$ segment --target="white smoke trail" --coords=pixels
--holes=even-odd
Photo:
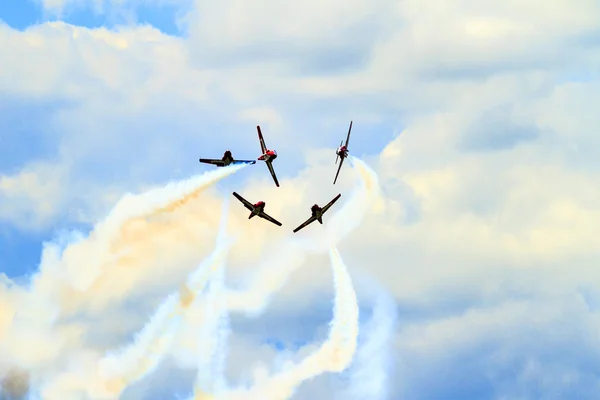
[[[388,398],[389,392],[389,384],[388,379],[393,367],[393,340],[397,325],[397,309],[395,299],[376,282],[366,274],[361,274],[358,279],[359,284],[367,289],[375,299],[375,303],[373,307],[372,316],[364,328],[361,328],[359,337],[357,354],[346,374],[348,378],[343,381],[343,389],[337,392],[335,398],[341,400],[384,400]]]
[[[331,219],[324,224],[325,229],[311,232],[311,238],[303,238],[295,237],[294,241],[286,243],[271,253],[271,258],[259,268],[252,282],[245,289],[228,291],[227,295],[228,307],[230,311],[242,311],[252,316],[256,316],[260,314],[268,303],[271,295],[282,287],[294,270],[301,266],[306,258],[306,250],[319,252],[335,246],[342,240],[354,231],[361,223],[366,213],[379,197],[380,189],[376,172],[360,159],[350,156],[349,160],[351,165],[358,171],[361,178],[361,184],[346,203],[332,215]]]
[[[214,392],[218,397],[227,389],[227,383],[225,377],[226,364],[228,349],[228,340],[231,330],[229,315],[225,293],[224,279],[222,277],[221,280],[216,282],[217,286],[215,289],[219,295],[218,300],[215,305],[218,311],[219,317],[217,327],[217,344],[213,364]]]
[[[269,261],[260,268],[248,288],[244,290],[232,290],[227,292],[227,306],[230,311],[242,311],[255,317],[262,312],[268,303],[271,295],[283,286],[293,271],[302,264],[306,257],[304,249],[309,248],[316,249],[324,246],[312,246],[308,245],[300,239],[301,246],[286,244],[278,248]],[[361,186],[344,206],[334,214],[324,233],[326,239],[333,237],[333,240],[324,241],[321,237],[321,243],[336,244],[360,225],[368,208],[379,195],[378,179],[376,174],[369,166],[359,159],[351,157],[350,162],[353,167],[357,166],[361,179]],[[196,394],[196,399],[201,399],[199,393],[203,393],[203,396],[209,396],[210,390],[201,391],[197,387]]]
[[[199,342],[197,358],[197,374],[194,386],[197,400],[203,397],[199,394],[210,393],[219,394],[225,387],[224,374],[227,351],[227,341],[229,333],[229,318],[226,305],[224,277],[225,278],[224,268],[221,268],[214,276],[209,285],[209,289],[204,301],[204,317],[200,331],[198,335]]]
[[[85,374],[78,372],[77,377],[62,376],[46,388],[46,398],[69,398],[82,391],[87,392],[87,396],[92,399],[115,399],[129,386],[155,370],[159,364],[164,358],[172,344],[181,325],[181,316],[191,305],[213,275],[218,272],[223,265],[230,248],[233,243],[233,239],[228,238],[225,232],[227,223],[228,201],[223,204],[223,213],[220,232],[214,252],[191,273],[179,291],[167,297],[160,305],[154,315],[136,336],[132,343],[123,349],[107,355],[97,362],[96,376],[92,376],[91,381]],[[81,381],[79,385],[73,383],[77,380]]]
[[[333,214],[329,220],[325,221],[328,218],[326,213],[324,217],[324,224],[323,229],[313,230],[310,233],[310,238],[298,237],[295,239],[296,244],[307,250],[314,252],[321,252],[329,248],[334,247],[357,228],[362,222],[367,212],[370,208],[375,206],[380,197],[379,179],[375,171],[363,161],[350,155],[348,158],[350,164],[359,174],[361,178],[359,187],[354,190],[351,198],[343,206],[339,211]]]
[[[179,294],[168,298],[151,321],[150,326],[141,332],[133,348],[139,347],[137,351],[122,352],[111,355],[101,362],[102,367],[97,370],[73,374],[62,381],[69,390],[54,392],[54,396],[41,396],[46,400],[62,400],[86,398],[98,399],[105,398],[113,400],[128,385],[151,371],[158,363],[173,339],[177,326],[179,313],[167,313],[169,307],[175,302],[178,309],[188,309],[196,297],[194,292],[200,283],[205,284],[212,272],[218,271],[224,260],[223,252],[216,249],[212,256],[197,270],[188,277]],[[94,254],[103,255],[104,263],[108,255],[115,255],[115,242],[122,242],[119,237],[123,227],[133,219],[143,217],[155,213],[163,213],[175,210],[197,195],[207,185],[238,170],[244,166],[237,166],[229,169],[225,168],[214,171],[224,174],[216,180],[214,173],[205,186],[192,187],[191,180],[186,181],[189,185],[171,185],[170,191],[179,191],[179,198],[173,193],[167,197],[165,188],[156,190],[164,194],[163,198],[151,201],[144,195],[127,197],[103,223],[99,224],[89,238],[81,240],[76,244],[85,243],[78,251],[89,250]],[[287,259],[295,250],[294,259],[301,260],[290,263],[291,268],[282,268],[281,259],[274,259],[269,268],[262,269],[253,286],[246,293],[231,293],[227,297],[227,308],[260,312],[268,302],[268,297],[285,282],[291,271],[303,261],[304,255],[299,249],[293,250],[283,249]],[[80,290],[88,289],[103,273],[102,262],[98,261],[89,271],[74,261],[72,245],[62,255],[62,259],[51,265],[60,265],[65,270],[46,268],[44,271],[46,275],[54,271],[65,278],[66,283]],[[349,224],[343,221],[338,236],[340,238],[347,234],[359,224],[354,221]],[[300,371],[306,375],[308,368],[315,362],[306,361]],[[132,198],[147,206],[137,210]],[[343,281],[334,271],[334,277],[338,286],[338,280]],[[330,347],[328,351],[335,356],[337,350]],[[132,361],[140,357],[145,358],[138,364]],[[352,211],[359,208],[355,206],[350,208],[341,208]],[[117,363],[121,355],[126,362]],[[200,185],[200,176],[193,185]],[[99,371],[103,379],[98,383]],[[353,295],[353,290],[348,276],[348,282]],[[131,370],[126,366],[137,365]],[[336,310],[344,308],[336,304]],[[155,338],[144,340],[146,336]],[[97,359],[93,364],[97,368]],[[88,392],[87,398],[82,392]],[[342,215],[341,209],[334,217],[338,214]],[[224,355],[225,351],[217,354]],[[332,325],[332,339],[334,330]]]
[[[277,248],[271,252],[270,257],[257,271],[252,280],[245,289],[228,290],[226,295],[228,311],[233,311],[244,312],[253,317],[259,316],[269,302],[271,296],[283,286],[293,271],[300,267],[306,258],[305,252],[295,246],[285,242],[282,246]]]
[[[115,230],[128,220],[145,216],[161,210],[176,208],[193,197],[197,196],[200,191],[235,173],[241,169],[247,166],[247,164],[236,164],[206,172],[201,175],[195,176],[181,181],[169,183],[165,186],[154,188],[137,195],[127,194],[118,202],[106,218],[103,223],[97,226],[98,230],[108,230],[111,228]]]
[[[127,250],[115,251],[115,242],[121,237],[124,226],[131,221],[146,217],[156,213],[162,213],[174,211],[197,197],[206,188],[244,168],[247,164],[240,164],[221,168],[184,180],[170,183],[165,186],[152,189],[137,195],[127,194],[119,201],[104,220],[95,226],[94,230],[90,234],[88,240],[81,240],[66,248],[59,263],[44,263],[41,267],[45,273],[61,277],[72,287],[79,291],[85,292],[103,274],[103,266],[111,261],[106,255],[112,255],[112,260],[122,256]],[[83,252],[89,254],[102,254],[104,257],[97,261],[93,260],[88,262],[85,268],[81,268],[79,255]]]
[[[301,383],[325,372],[341,372],[350,365],[355,352],[357,343],[359,310],[351,279],[337,249],[333,248],[330,252],[334,281],[335,291],[334,314],[328,339],[316,352],[306,357],[303,361],[287,370],[281,372],[247,390],[239,390],[228,393],[224,398],[246,400],[254,399],[259,400],[282,400],[290,398]]]
[[[198,336],[199,342],[197,358],[197,373],[194,385],[194,393],[190,400],[195,400],[219,398],[220,394],[225,390],[226,386],[224,375],[226,358],[228,349],[227,342],[230,331],[228,311],[226,306],[224,278],[224,272],[222,268],[210,283],[209,291],[204,301],[205,316]]]

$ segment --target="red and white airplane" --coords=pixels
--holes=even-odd
[[[216,165],[218,167],[223,167],[228,166],[231,164],[235,165],[240,164],[254,164],[257,162],[254,160],[236,160],[234,159],[230,150],[226,150],[222,158],[220,159],[208,159],[200,158],[198,162]]]
[[[322,215],[342,196],[339,194],[328,203],[325,206],[321,207],[315,204],[311,207],[311,217],[295,229],[292,231],[295,233],[302,229],[313,222],[317,221],[321,224],[323,224]]]
[[[262,154],[257,160],[265,161],[268,168],[270,172],[277,187],[280,186],[273,167],[271,162],[277,158],[277,154],[275,150],[271,150],[266,147],[262,134],[260,126],[257,126],[258,135],[261,148]]]
[[[248,218],[249,220],[255,216],[265,219],[279,226],[283,225],[282,224],[269,215],[264,212],[264,209],[266,204],[264,201],[260,201],[254,204],[252,204],[237,193],[233,191],[233,194],[247,209],[251,211],[251,212]]]
[[[340,145],[336,151],[336,165],[337,163],[338,158],[340,158],[340,163],[335,176],[333,184],[337,183],[336,182],[342,166],[344,159],[348,157],[349,153],[348,148],[349,141],[351,128],[352,128],[352,122],[351,120],[347,136],[346,143],[342,146],[343,141],[340,142]]]

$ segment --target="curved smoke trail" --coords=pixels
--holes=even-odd
[[[341,372],[351,364],[357,345],[359,311],[355,292],[349,274],[337,249],[333,248],[330,252],[334,281],[335,292],[334,313],[328,338],[318,350],[287,370],[278,373],[249,389],[232,391],[221,397],[230,400],[284,400],[291,397],[302,382],[313,378],[325,372]]]
[[[224,378],[225,364],[227,352],[227,340],[230,332],[228,311],[225,297],[224,268],[220,268],[214,275],[209,284],[209,289],[204,301],[204,318],[198,334],[199,349],[196,362],[197,373],[194,385],[195,400],[210,398],[208,393],[212,393],[218,396],[225,388],[226,384]]]
[[[343,206],[339,211],[332,215],[330,219],[324,224],[323,229],[317,230],[313,230],[310,234],[310,238],[299,237],[294,241],[297,245],[307,250],[314,252],[322,252],[329,248],[334,247],[357,228],[362,222],[367,212],[376,202],[380,197],[380,193],[379,180],[376,172],[367,164],[358,158],[350,155],[348,158],[350,165],[360,174],[360,186],[354,189],[352,197]]]
[[[393,341],[397,325],[397,309],[395,299],[373,279],[366,274],[360,274],[357,280],[361,286],[370,292],[370,296],[374,298],[374,305],[372,311],[372,316],[365,326],[361,328],[358,340],[358,350],[353,362],[345,374],[347,379],[342,382],[341,390],[336,391],[336,399],[343,400],[384,400],[388,398],[389,392],[389,385],[388,378],[391,373],[394,362]]]
[[[77,313],[76,295],[92,290],[104,288],[115,283],[102,278],[106,273],[121,270],[123,264],[143,265],[144,258],[148,258],[148,254],[156,252],[157,243],[153,243],[154,238],[159,242],[165,234],[165,229],[174,223],[157,218],[162,215],[174,213],[189,204],[201,194],[206,188],[244,168],[245,164],[221,168],[182,181],[170,183],[163,187],[155,188],[137,195],[127,194],[119,201],[103,221],[99,222],[87,237],[70,244],[58,255],[58,249],[47,249],[47,260],[43,257],[39,272],[32,280],[32,292],[44,294],[46,301],[57,300],[61,305],[61,315],[65,316]],[[105,301],[115,301],[119,298],[115,294]],[[182,221],[191,216],[181,216]]]
[[[225,232],[227,224],[228,201],[223,204],[223,211],[220,231],[214,251],[190,274],[178,292],[167,297],[159,306],[155,314],[136,336],[133,342],[123,349],[107,355],[96,363],[95,371],[77,372],[75,376],[63,375],[48,384],[43,391],[44,399],[68,399],[85,393],[89,399],[116,399],[129,386],[154,371],[167,354],[180,327],[182,314],[186,312],[214,274],[218,274],[224,264],[229,250],[233,243],[233,239],[228,238]]]
[[[305,250],[308,248],[313,250],[324,246],[307,246],[307,242],[300,239],[300,246],[296,243],[287,243],[280,247],[269,261],[260,268],[248,290],[227,291],[227,308],[231,311],[243,311],[255,317],[262,312],[268,303],[270,296],[284,285],[291,273],[302,264],[306,257]],[[358,158],[350,157],[351,165],[357,169],[361,178],[361,185],[356,189],[348,202],[337,211],[328,223],[320,238],[322,242],[329,243],[332,247],[359,226],[367,211],[379,195],[378,176],[368,165]],[[334,267],[342,261],[337,250],[332,250],[332,264],[334,268],[334,277],[340,277],[335,273],[341,270]],[[201,390],[197,387],[195,391],[195,400],[206,398],[211,398],[209,394],[215,391]],[[300,374],[312,365],[318,357],[308,359],[299,368]],[[285,373],[281,379],[287,379]],[[353,304],[357,304],[355,298]],[[328,238],[325,242],[323,237]],[[349,276],[347,281],[351,282]]]
[[[361,180],[359,187],[355,189],[351,197],[324,225],[322,230],[313,231],[310,238],[295,238],[274,251],[273,257],[259,268],[251,283],[245,289],[228,291],[227,295],[228,307],[230,311],[242,311],[253,316],[259,315],[268,303],[270,296],[284,285],[293,271],[300,267],[306,258],[306,250],[319,252],[335,246],[342,240],[354,231],[361,223],[369,209],[378,198],[380,192],[378,176],[375,171],[360,159],[350,156],[349,160],[351,164],[359,173]]]
[[[83,351],[76,370],[70,368],[45,387],[44,400],[79,400],[87,392],[87,398],[114,400],[127,386],[151,372],[158,364],[172,344],[183,314],[189,312],[193,304],[209,304],[195,300],[198,293],[212,275],[216,277],[214,292],[209,291],[209,298],[217,302],[216,311],[210,318],[211,323],[204,327],[215,335],[215,342],[224,348],[215,352],[209,374],[216,380],[220,376],[226,344],[222,339],[228,333],[226,310],[262,311],[272,293],[283,285],[291,272],[291,268],[282,268],[282,260],[295,253],[297,259],[305,257],[299,248],[287,252],[283,249],[285,257],[274,260],[270,268],[263,268],[249,290],[242,292],[229,292],[226,296],[218,295],[222,290],[222,278],[217,274],[224,263],[227,251],[218,247],[211,257],[189,276],[179,292],[168,297],[131,345],[120,352],[111,354],[101,360],[91,351]],[[177,211],[196,197],[204,187],[244,167],[236,166],[217,170],[212,174],[208,174],[186,181],[188,185],[173,185],[168,189],[156,189],[155,198],[147,195],[129,196],[119,203],[103,223],[98,224],[89,237],[67,247],[63,253],[42,270],[34,284],[42,293],[56,295],[67,287],[80,291],[92,289],[103,276],[106,264],[116,270],[122,253],[132,252],[149,257],[144,252],[153,244],[147,237],[162,235],[159,224],[152,232],[138,227],[150,227],[143,219]],[[336,290],[336,302],[329,340],[319,350],[292,369],[273,376],[271,388],[259,385],[241,395],[244,400],[255,394],[264,398],[284,398],[292,394],[300,383],[326,371],[341,371],[350,363],[355,350],[358,331],[358,309],[352,283],[337,251],[330,250]],[[335,238],[326,244],[340,240],[358,226],[373,195],[367,192],[377,189],[377,176],[359,159],[357,165],[363,179],[363,192],[358,192],[325,226]],[[219,385],[206,385],[206,378],[199,375],[198,386],[209,392],[219,391]],[[98,259],[89,271],[79,265],[85,254],[85,259]],[[131,244],[142,243],[146,246],[131,250]],[[289,262],[293,269],[301,262]],[[78,311],[77,306],[72,306],[71,313]],[[136,210],[136,200],[141,206]],[[221,306],[226,311],[217,311]]]

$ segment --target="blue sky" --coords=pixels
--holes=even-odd
[[[598,154],[599,55],[600,11],[598,4],[557,0],[553,8],[516,1],[485,0],[479,8],[463,0],[445,2],[349,0],[343,9],[333,2],[290,3],[284,8],[276,0],[207,2],[201,1],[103,1],[104,13],[94,9],[93,2],[64,0],[0,4],[0,54],[7,54],[0,68],[0,271],[21,284],[35,276],[33,288],[0,282],[0,339],[0,376],[18,365],[36,373],[49,399],[62,400],[61,378],[72,378],[61,366],[75,361],[94,372],[94,356],[129,344],[165,296],[175,291],[212,248],[219,226],[219,209],[224,196],[230,197],[230,229],[238,238],[227,263],[227,283],[250,293],[232,312],[226,375],[232,385],[250,384],[263,366],[275,370],[289,360],[299,361],[319,347],[327,336],[334,294],[329,256],[293,250],[294,237],[318,241],[331,232],[352,277],[360,309],[359,344],[354,362],[339,380],[327,372],[301,384],[293,399],[322,398],[353,400],[345,389],[369,387],[374,399],[596,399],[600,354],[596,300],[600,298]],[[282,186],[276,189],[263,163],[245,168],[190,200],[176,189],[161,192],[168,206],[156,211],[158,199],[135,198],[118,203],[124,196],[216,169],[198,162],[199,157],[220,157],[227,148],[238,158],[256,158],[260,153],[255,126],[260,123],[267,145],[280,154],[274,164]],[[135,400],[188,393],[194,372],[194,341],[201,330],[190,323],[180,332],[172,353],[156,372],[128,388],[122,399]],[[355,189],[370,174],[346,164],[335,187],[335,149],[345,137],[350,119],[354,121],[349,151],[372,167],[380,185],[369,185],[364,200]],[[307,217],[312,203],[323,203],[339,192],[344,196],[323,226],[314,224],[296,236],[290,231]],[[234,189],[251,201],[266,200],[268,213],[284,223],[281,228],[247,217],[247,211],[230,196]],[[76,380],[90,390],[97,383],[92,372]],[[71,238],[55,260],[50,243]],[[246,314],[261,295],[266,307],[257,315]],[[144,211],[144,217],[119,220],[119,215]],[[185,32],[176,27],[183,16],[188,20]],[[60,326],[45,317],[60,313]],[[23,346],[24,332],[36,336]],[[383,296],[388,299],[388,309],[376,301]],[[71,235],[81,231],[79,243]]]
[[[54,156],[57,151],[57,142],[52,139],[52,132],[47,132],[53,112],[61,106],[43,102],[37,105],[23,99],[6,98],[0,100],[0,125],[3,131],[2,140],[3,157],[0,161],[0,171],[7,172],[18,170],[22,164],[31,159],[41,157]],[[52,239],[52,228],[33,234],[16,229],[9,224],[2,223],[0,241],[0,252],[3,263],[1,270],[10,277],[17,277],[31,272],[37,268],[42,250],[42,241]],[[34,25],[54,20],[37,1],[24,0],[20,2],[5,2],[0,5],[0,20],[12,28],[22,30]],[[170,35],[180,34],[175,22],[176,10],[168,6],[139,7],[137,11],[137,21],[141,24],[149,24]],[[105,26],[111,27],[124,22],[121,20],[108,18],[104,15],[96,13],[90,7],[72,10],[60,20],[75,25],[93,28]]]
[[[47,12],[39,2],[31,0],[25,0],[18,2],[6,2],[0,6],[0,20],[15,29],[23,30],[30,26],[57,19],[51,13]],[[181,34],[176,22],[179,8],[166,4],[149,6],[143,5],[136,7],[136,21],[140,24],[150,24],[168,35],[177,35]],[[83,7],[75,7],[68,10],[60,20],[76,25],[92,28],[103,27],[113,27],[127,22],[123,18],[115,17],[98,12],[85,3]]]

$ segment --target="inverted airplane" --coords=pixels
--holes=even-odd
[[[252,204],[237,193],[233,191],[233,194],[247,209],[251,211],[250,216],[249,214],[248,220],[256,216],[262,218],[271,222],[276,225],[281,226],[282,224],[269,215],[264,212],[265,205],[265,201],[260,201],[254,204]]]
[[[257,162],[254,160],[236,160],[234,159],[230,150],[227,150],[221,159],[208,159],[200,158],[198,162],[216,165],[218,167],[223,167],[228,166],[232,164],[234,165],[241,164],[254,164]]]
[[[342,145],[343,141],[343,139],[340,143],[340,145],[336,151],[336,165],[339,157],[340,163],[335,176],[333,184],[337,183],[336,182],[342,166],[344,159],[348,157],[349,153],[348,147],[351,129],[352,127],[352,122],[351,120],[348,132],[346,141],[344,145]]]
[[[277,154],[275,150],[271,150],[266,147],[262,134],[260,126],[257,126],[258,135],[262,153],[258,160],[265,161],[271,175],[277,187],[280,186],[273,167],[272,162],[277,158]]]
[[[315,204],[311,207],[311,217],[299,226],[293,231],[295,233],[302,229],[313,222],[317,220],[320,224],[324,224],[322,218],[324,213],[342,196],[339,194],[323,207],[321,207]]]

